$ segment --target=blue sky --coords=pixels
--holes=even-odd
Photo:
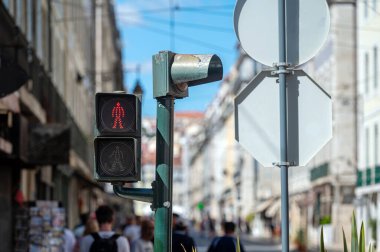
[[[177,53],[204,54],[217,54],[222,60],[224,67],[224,77],[228,73],[236,58],[236,38],[233,28],[233,11],[235,0],[116,0],[116,10],[119,28],[121,32],[123,47],[123,62],[126,69],[125,82],[129,91],[133,89],[137,77],[135,70],[137,65],[141,66],[140,79],[144,88],[143,109],[143,116],[156,116],[156,102],[153,98],[152,73],[151,60],[152,56],[162,50],[171,50]],[[189,97],[176,101],[175,111],[204,111],[216,93],[220,83],[216,82],[209,84],[193,87],[189,91]],[[175,38],[173,44],[170,35],[170,1],[179,7],[175,12]]]

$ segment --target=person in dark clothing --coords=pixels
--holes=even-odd
[[[235,252],[238,244],[238,242],[234,234],[236,225],[232,222],[224,222],[223,226],[224,230],[224,236],[214,238],[209,247],[207,251],[210,252],[231,252],[231,251]],[[245,252],[244,248],[240,240],[239,242],[240,246],[240,250],[241,252]]]
[[[99,231],[88,235],[83,238],[80,243],[80,252],[106,251],[109,252],[130,252],[129,244],[126,238],[115,233],[112,229],[114,221],[114,213],[113,209],[108,206],[104,205],[97,208],[96,213],[96,218],[99,225]]]
[[[195,242],[194,242],[193,238],[188,235],[187,231],[187,227],[184,222],[180,220],[179,215],[175,214],[173,214],[173,225],[172,246],[172,251],[175,252],[185,252],[183,251],[189,252],[194,251],[196,248]]]

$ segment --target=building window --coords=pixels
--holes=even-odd
[[[369,9],[368,11],[369,7],[368,4],[368,0],[364,0],[363,2],[364,6],[363,5],[364,9],[364,17],[367,18],[368,16]]]
[[[374,52],[374,88],[377,88],[378,84],[378,70],[379,72],[378,65],[378,49],[376,45],[374,48],[373,54]]]
[[[368,95],[369,91],[369,57],[368,53],[365,53],[364,64],[365,83],[365,91]]]

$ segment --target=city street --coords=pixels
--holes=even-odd
[[[210,246],[217,251],[236,252],[236,236],[246,251],[305,251],[319,252],[322,240],[327,251],[341,251],[346,238],[351,245],[380,250],[380,0],[345,1],[331,0],[139,0],[0,0],[0,252],[51,251],[80,252],[99,251],[132,252],[161,252],[191,250],[193,240],[170,232],[187,232],[194,240],[198,252],[207,251]],[[349,237],[363,223],[365,241]],[[213,238],[223,233],[228,237],[222,240]]]
[[[272,241],[265,239],[256,239],[250,238],[246,236],[241,237],[241,241],[246,251],[247,252],[258,252],[262,251],[269,252],[274,252],[281,251],[281,244],[277,241]],[[193,237],[195,240],[197,247],[197,251],[200,252],[206,252],[208,247],[211,242],[211,237],[210,239],[203,237],[198,233],[193,233]],[[290,251],[294,251],[296,250],[292,250]]]

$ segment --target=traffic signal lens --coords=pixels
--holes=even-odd
[[[105,138],[97,138],[95,141],[95,148],[97,153],[99,153],[96,158],[98,159],[96,163],[97,164],[96,171],[97,175],[101,178],[106,178],[112,180],[128,180],[137,176],[136,166],[136,161],[137,141],[133,138],[112,138],[109,137]]]
[[[132,135],[138,134],[137,115],[136,116],[137,108],[137,103],[140,102],[136,96],[132,95],[123,94],[119,95],[113,95],[103,94],[97,96],[97,105],[96,103],[98,113],[97,118],[97,123],[98,129],[100,134],[117,135],[121,133]]]

